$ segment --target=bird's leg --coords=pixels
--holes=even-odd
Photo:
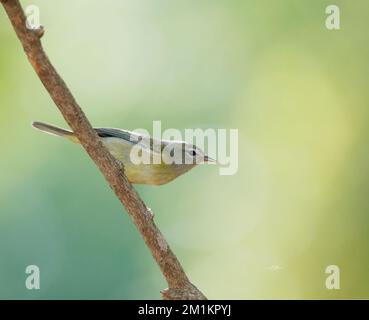
[[[154,212],[151,210],[152,209],[147,207],[146,213],[149,218],[153,220],[155,216]],[[116,159],[116,161],[121,170],[124,172],[124,167],[123,163],[120,160]]]
[[[118,159],[116,159],[116,161],[119,167],[123,172],[124,170],[124,166],[122,162]]]

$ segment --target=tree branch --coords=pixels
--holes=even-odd
[[[79,140],[81,144],[98,167],[119,199],[126,209],[151,252],[167,282],[169,288],[162,292],[163,299],[207,299],[204,295],[190,282],[178,260],[160,231],[154,222],[152,212],[146,206],[127,179],[121,167],[104,146],[89,122],[87,118],[62,79],[52,65],[42,47],[40,39],[44,32],[42,28],[34,30],[27,29],[25,15],[19,0],[0,0],[10,20],[28,58],[35,71],[64,118]]]

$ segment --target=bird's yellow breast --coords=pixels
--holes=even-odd
[[[113,156],[123,164],[125,174],[131,183],[140,184],[161,185],[169,182],[191,169],[193,165],[180,164],[182,165],[174,164],[167,164],[163,162],[159,164],[148,164],[144,163],[136,164],[131,161],[131,152],[134,145],[130,142],[122,139],[111,137],[106,138],[101,138],[104,144]]]

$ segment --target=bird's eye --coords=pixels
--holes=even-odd
[[[195,150],[192,150],[188,153],[192,156],[196,156],[197,154]]]

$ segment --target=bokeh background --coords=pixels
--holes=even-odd
[[[94,125],[151,130],[153,120],[161,120],[164,128],[239,128],[239,170],[235,176],[219,176],[216,166],[200,166],[166,186],[137,186],[139,193],[156,214],[155,219],[192,280],[208,297],[214,299],[305,298],[369,298],[369,158],[368,21],[369,1],[333,1],[341,8],[341,30],[332,32],[325,28],[325,9],[332,1],[314,0],[247,1],[193,0],[56,1],[34,0],[21,3],[39,5],[42,23],[46,29],[43,43],[49,56]],[[79,146],[33,130],[30,125],[32,120],[41,120],[64,126],[64,121],[29,64],[2,8],[0,10],[0,298],[39,299],[158,299],[166,284],[151,256],[124,210],[93,163]],[[31,264],[39,265],[41,272],[41,290],[25,289],[25,267]],[[325,268],[333,264],[340,267],[340,290],[327,290]]]

